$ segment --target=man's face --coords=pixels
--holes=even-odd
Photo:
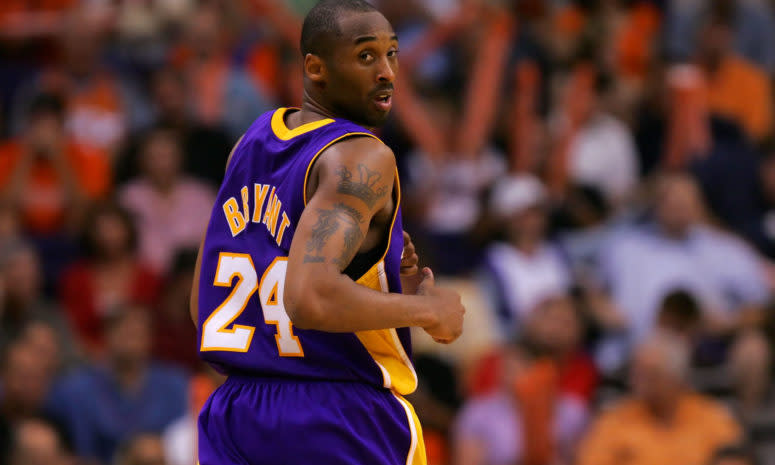
[[[11,301],[19,305],[29,305],[38,297],[41,281],[41,273],[37,255],[31,248],[26,248],[15,252],[6,265],[4,272],[7,281],[14,284],[8,287],[6,293],[6,297]]]
[[[323,92],[334,112],[354,122],[369,127],[380,126],[386,119],[392,106],[393,82],[398,71],[398,42],[390,24],[378,11],[367,13],[355,13],[342,17],[339,22],[341,36],[335,39],[332,55],[324,60],[327,72]]]
[[[696,187],[692,182],[685,179],[678,178],[666,181],[657,197],[656,213],[657,219],[664,230],[670,234],[681,235],[685,234],[691,227],[699,222],[702,209],[700,195]]]
[[[174,135],[168,132],[161,132],[156,134],[146,143],[142,157],[142,161],[144,173],[153,181],[162,184],[171,182],[177,178],[181,167],[182,156],[180,152],[180,148]]]
[[[126,314],[120,317],[120,321],[114,323],[114,325],[108,332],[108,351],[113,359],[121,363],[132,363],[143,362],[149,357],[151,348],[151,333],[150,322],[147,316],[142,309],[129,309]]]
[[[666,368],[665,353],[654,347],[645,347],[636,352],[633,361],[630,374],[630,381],[633,393],[637,397],[649,404],[657,406],[669,404],[680,394],[681,386],[680,380]]]
[[[581,335],[581,326],[570,298],[558,296],[544,300],[531,314],[526,328],[528,335],[532,342],[558,355],[562,355],[576,348],[580,341]]]
[[[47,371],[48,365],[39,361],[39,354],[32,347],[22,344],[18,344],[11,347],[7,356],[6,365],[3,370],[2,377],[5,400],[28,412],[37,412],[42,405],[49,386],[51,373]]]

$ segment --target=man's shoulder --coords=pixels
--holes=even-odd
[[[701,394],[692,393],[685,395],[683,402],[684,407],[690,415],[698,419],[702,422],[711,421],[733,421],[733,415],[726,406],[715,399]]]
[[[396,161],[393,153],[391,149],[379,139],[364,134],[347,137],[331,145],[322,152],[319,160],[325,164],[343,165],[353,165],[363,164],[384,169],[395,169],[396,165]]]
[[[624,398],[616,400],[601,408],[597,421],[599,423],[617,424],[628,425],[626,424],[641,423],[646,417],[646,412],[645,407],[641,401],[632,397],[624,397]]]

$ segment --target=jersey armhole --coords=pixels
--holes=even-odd
[[[357,254],[346,268],[342,272],[355,281],[357,281],[386,258],[393,238],[393,229],[398,216],[401,199],[401,190],[399,176],[397,166],[395,169],[395,179],[392,191],[395,204],[385,240],[381,241],[373,250],[368,251],[363,254]],[[327,149],[336,143],[348,138],[359,137],[371,137],[384,144],[383,141],[373,134],[366,132],[351,132],[334,139],[318,151],[310,160],[307,167],[302,188],[302,194],[305,208],[308,202],[307,195],[307,185],[309,176],[312,169],[319,156]]]

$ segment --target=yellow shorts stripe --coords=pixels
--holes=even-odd
[[[427,465],[427,460],[425,446],[422,434],[422,429],[419,420],[413,407],[408,401],[401,396],[394,393],[394,395],[406,412],[411,434],[411,439],[410,448],[407,455],[406,465]]]

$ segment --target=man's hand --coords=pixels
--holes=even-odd
[[[421,274],[418,273],[419,269],[418,265],[419,259],[415,251],[415,248],[408,233],[404,230],[403,234],[404,246],[402,253],[400,269],[400,279],[402,287],[402,293],[406,295],[415,295],[419,285],[423,278]]]
[[[416,253],[414,244],[412,243],[410,235],[405,231],[403,231],[403,239],[404,245],[401,257],[400,274],[402,276],[414,276],[419,270],[418,266],[419,259]]]
[[[426,267],[422,269],[423,279],[417,290],[417,295],[422,295],[435,298],[436,301],[432,307],[436,315],[436,322],[430,326],[422,327],[437,343],[449,344],[455,340],[462,334],[463,328],[463,316],[466,310],[461,303],[460,295],[456,292],[448,289],[440,288],[435,286],[435,280],[431,269]]]

